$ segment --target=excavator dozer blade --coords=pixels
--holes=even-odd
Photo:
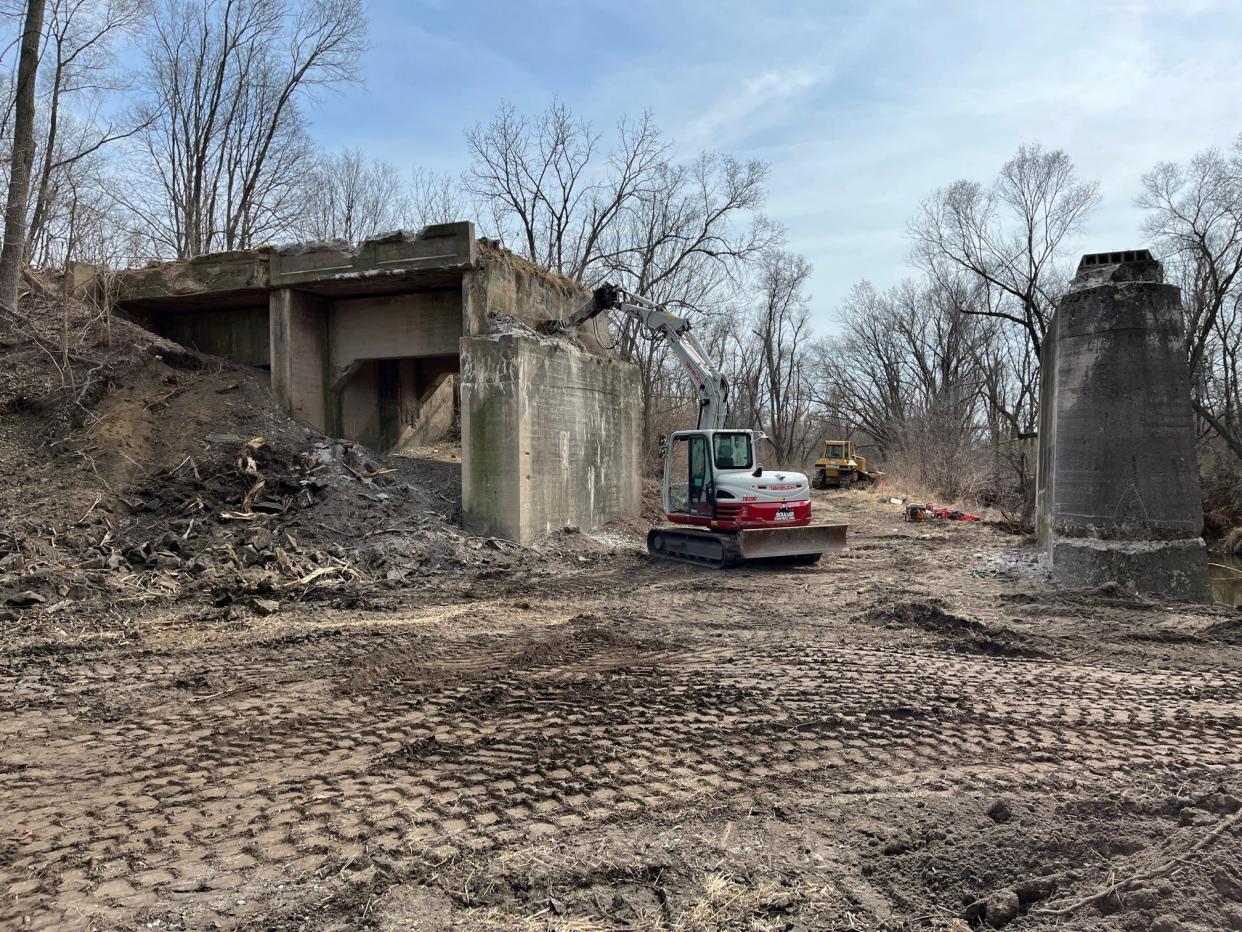
[[[736,533],[741,560],[747,560],[790,557],[801,557],[812,560],[824,553],[846,548],[847,524],[827,524],[796,527],[781,527],[743,530]]]

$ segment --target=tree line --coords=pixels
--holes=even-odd
[[[466,219],[522,256],[587,286],[609,280],[688,315],[731,378],[731,421],[764,429],[781,464],[804,465],[826,436],[854,437],[875,456],[941,496],[1029,495],[1033,466],[1022,442],[1036,431],[1040,348],[1053,310],[1072,273],[1071,247],[1100,201],[1097,183],[1080,178],[1068,153],[1024,145],[989,180],[956,180],[911,207],[908,278],[885,290],[860,280],[833,314],[834,332],[815,332],[808,261],[790,248],[784,227],[765,212],[769,165],[717,152],[684,153],[646,111],[600,129],[557,100],[540,113],[523,113],[508,104],[464,132],[466,156],[460,176],[395,166],[357,149],[327,150],[309,137],[306,115],[323,93],[356,80],[367,28],[363,0],[11,0],[1,9],[11,37],[0,60],[0,159],[7,194],[0,268],[0,327],[16,319],[18,282],[23,265],[54,267],[76,260],[116,267],[297,239],[359,239],[398,227]],[[1242,140],[1227,152],[1207,150],[1184,164],[1155,165],[1135,194],[1150,244],[1183,291],[1192,392],[1206,460],[1233,476],[1242,453]],[[621,320],[604,339],[640,368],[645,438],[692,422],[694,390],[665,345]]]

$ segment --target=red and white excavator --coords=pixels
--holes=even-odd
[[[725,428],[728,382],[693,335],[689,321],[668,312],[663,306],[610,285],[603,285],[570,318],[552,324],[551,329],[571,330],[610,310],[633,317],[655,337],[666,339],[697,383],[700,401],[697,429],[676,432],[664,445],[663,509],[672,526],[655,527],[648,532],[648,550],[653,556],[719,567],[734,566],[748,560],[777,558],[796,563],[815,563],[823,553],[845,547],[846,524],[812,524],[809,480],[802,472],[764,469],[759,462],[758,442],[768,438],[760,431]]]

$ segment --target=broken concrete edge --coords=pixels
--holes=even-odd
[[[118,306],[142,306],[168,299],[197,296],[226,302],[230,295],[259,295],[274,288],[366,279],[398,279],[427,272],[463,272],[477,266],[478,255],[472,222],[465,221],[431,225],[416,230],[398,230],[368,238],[354,247],[342,241],[316,241],[257,247],[253,249],[210,253],[187,259],[148,263],[145,267],[118,271],[112,286]]]
[[[1156,594],[1171,601],[1209,602],[1212,596],[1207,574],[1207,549],[1203,538],[1169,541],[1110,541],[1079,539],[1053,539],[1049,552],[1054,578],[1060,585],[1070,587],[1097,586],[1105,582],[1115,582],[1128,590],[1151,595]]]

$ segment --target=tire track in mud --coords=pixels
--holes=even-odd
[[[772,788],[822,785],[828,793],[888,787],[1035,783],[1116,770],[1158,770],[1173,763],[1208,768],[1241,766],[1242,676],[1142,672],[938,651],[824,644],[814,628],[789,626],[774,631],[724,623],[700,626],[701,606],[672,605],[657,623],[602,611],[559,626],[468,638],[391,630],[378,637],[335,636],[200,655],[167,655],[63,665],[51,682],[82,685],[92,695],[129,690],[113,717],[92,717],[92,704],[76,705],[71,687],[52,705],[21,706],[49,683],[28,663],[13,671],[14,713],[0,735],[0,761],[10,799],[0,849],[0,925],[30,918],[49,927],[73,926],[86,914],[119,923],[149,910],[184,910],[190,924],[243,921],[343,884],[351,865],[433,863],[626,819],[673,817],[688,807]],[[177,700],[174,683],[215,681],[228,677],[221,695]]]

